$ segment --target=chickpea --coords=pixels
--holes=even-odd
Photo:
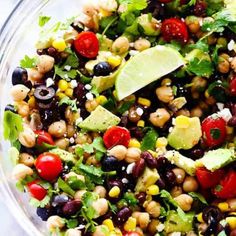
[[[236,71],[236,56],[235,56],[230,63],[231,67],[235,73]]]
[[[109,235],[109,230],[107,226],[103,225],[98,225],[100,226],[96,226],[95,232],[93,232],[92,236],[105,236]]]
[[[191,89],[192,93],[195,92],[199,92],[205,89],[207,85],[207,80],[199,76],[195,76],[192,80],[192,85]]]
[[[150,114],[150,115],[149,119],[151,123],[155,126],[162,128],[165,124],[171,117],[167,110],[163,108],[160,108],[156,110],[156,112]]]
[[[81,201],[83,196],[87,191],[85,190],[78,190],[75,194],[74,199],[77,200]]]
[[[198,106],[194,108],[193,108],[190,113],[191,115],[191,117],[199,117],[200,118],[203,114],[203,113],[202,109]]]
[[[165,103],[168,103],[174,99],[174,96],[172,88],[168,86],[162,86],[156,89],[156,94],[159,100]]]
[[[220,55],[219,58],[218,64],[217,68],[220,73],[224,73],[224,74],[229,72],[230,68],[229,57],[229,55],[228,55],[224,53]]]
[[[226,201],[228,204],[231,212],[232,211],[236,211],[236,198],[231,198],[233,199],[229,199]]]
[[[150,220],[150,216],[149,214],[145,212],[141,212],[138,218],[138,223],[141,229],[146,229],[148,225]]]
[[[31,169],[30,167],[25,165],[26,164],[17,164],[13,169],[12,175],[14,179],[18,180],[22,180],[23,179],[27,176],[29,176],[33,175],[34,171],[33,173],[32,167]]]
[[[60,217],[56,215],[52,216],[51,215],[48,219],[46,224],[48,229],[51,231],[53,231],[57,229],[58,228],[60,229],[64,227],[65,223],[65,221]]]
[[[81,145],[87,143],[91,144],[92,143],[92,139],[90,135],[85,133],[86,134],[80,133],[79,133],[76,138],[75,140],[76,144],[80,144]]]
[[[74,229],[68,229],[65,234],[65,236],[82,236],[82,232],[80,230]]]
[[[93,207],[97,214],[97,215],[96,219],[97,218],[107,213],[109,207],[108,206],[108,202],[105,198],[101,198],[97,200],[92,203],[92,207]]]
[[[125,160],[127,163],[131,163],[135,162],[139,160],[141,155],[141,150],[139,148],[133,147],[131,147],[127,149],[127,154],[126,152]]]
[[[85,104],[85,107],[87,111],[91,113],[91,112],[95,110],[99,104],[96,99],[92,99],[94,100],[87,100]]]
[[[74,172],[69,172],[69,173],[65,175],[65,179],[67,180],[71,177],[76,177],[77,179],[82,181],[85,182],[85,177],[83,175],[79,175]]]
[[[87,157],[86,162],[87,165],[91,165],[98,166],[100,164],[99,159],[98,161],[95,155],[90,155],[92,156]]]
[[[16,102],[14,103],[17,108],[17,111],[19,115],[23,117],[23,118],[28,116],[29,115],[30,109],[28,103],[24,101],[19,101],[21,102]]]
[[[121,54],[122,54],[126,53],[129,49],[129,41],[126,37],[122,36],[118,38],[113,42],[112,47],[112,52],[113,52],[120,55]]]
[[[183,190],[186,192],[193,192],[197,191],[198,187],[198,183],[195,178],[191,176],[187,176],[184,181],[183,186]]]
[[[186,236],[196,236],[198,235],[194,233],[196,232],[191,231],[187,233]]]
[[[142,51],[151,47],[151,43],[146,39],[142,38],[139,39],[134,42],[134,48],[139,51]]]
[[[30,90],[30,89],[25,86],[21,84],[16,84],[18,85],[15,85],[11,88],[10,93],[14,101],[23,101],[27,96]]]
[[[190,32],[195,34],[199,31],[201,26],[200,27],[200,22],[198,18],[196,16],[194,20],[187,22],[186,20],[186,23]]]
[[[174,173],[176,177],[176,181],[178,185],[179,184],[183,183],[183,182],[185,178],[186,174],[184,170],[180,168],[175,168],[171,170],[174,172]]]
[[[155,235],[157,231],[157,226],[161,223],[156,219],[152,219],[148,226],[147,231],[148,229],[148,231],[151,235]]]
[[[67,130],[66,128],[66,124],[64,120],[59,120],[61,121],[57,121],[53,123],[49,126],[48,131],[52,136],[59,138],[63,137]]]
[[[159,203],[155,201],[150,201],[145,208],[146,212],[150,214],[152,217],[156,218],[160,216],[160,211],[161,207]]]
[[[128,116],[130,121],[136,123],[142,118],[140,117],[142,116],[138,115],[137,109],[139,109],[135,106],[132,106],[129,110]]]
[[[121,161],[122,160],[126,157],[127,152],[127,148],[125,146],[121,145],[116,145],[118,146],[115,146],[106,152],[108,152],[108,155],[114,156],[117,160]]]
[[[75,127],[72,125],[67,125],[67,137],[69,138],[74,137],[75,131]]]
[[[201,234],[205,232],[207,230],[208,226],[206,223],[202,223],[198,225],[198,230]]]
[[[55,145],[59,148],[65,150],[69,147],[69,139],[67,138],[59,138],[61,139],[57,139],[55,142]]]
[[[36,68],[31,68],[33,69],[29,69],[28,72],[28,76],[29,80],[31,80],[33,82],[40,82],[42,79],[44,75],[37,70]]]
[[[179,186],[174,186],[171,190],[170,192],[171,196],[175,198],[176,197],[182,194],[183,192],[182,188]]]
[[[107,191],[106,190],[103,186],[96,186],[94,190],[94,192],[98,194],[100,198],[105,198],[106,196]]]
[[[112,12],[116,11],[116,10],[118,6],[117,1],[115,0],[99,0],[98,5],[101,9],[107,12]]]
[[[38,57],[37,68],[39,72],[43,74],[48,72],[53,69],[55,61],[56,60],[52,57],[47,55],[42,55]]]
[[[212,34],[207,37],[207,41],[208,45],[214,45],[217,41],[217,39],[214,34]]]
[[[35,161],[33,156],[27,153],[21,153],[19,156],[19,161],[20,163],[25,165],[29,167],[32,167],[34,165],[34,161]]]
[[[36,136],[32,129],[28,126],[27,125],[23,125],[23,130],[19,135],[19,140],[22,145],[26,147],[31,148],[35,146],[36,142]]]
[[[186,194],[182,194],[178,196],[174,198],[174,199],[182,210],[185,211],[189,211],[191,208],[193,202],[193,198],[190,196]]]

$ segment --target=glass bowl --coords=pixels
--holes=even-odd
[[[34,0],[20,0],[19,2],[8,18],[0,32],[0,120],[2,120],[5,105],[11,102],[9,92],[11,85],[11,74],[15,67],[19,65],[19,60],[23,58],[26,55],[35,55],[35,45],[40,29],[38,25],[38,18],[41,14],[53,17],[52,18],[51,22],[62,21],[78,14],[86,0]],[[8,156],[9,143],[3,140],[2,130],[2,126],[1,124],[0,133],[0,185],[2,196],[6,205],[9,209],[11,213],[26,232],[29,235],[39,236],[48,234],[45,225],[37,215],[35,208],[30,207],[27,196],[16,189],[15,184],[11,177],[11,173],[13,167]]]

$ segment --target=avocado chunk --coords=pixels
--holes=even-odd
[[[198,117],[195,117],[191,118],[183,116],[180,116],[176,118],[176,123],[173,129],[168,136],[168,144],[174,148],[178,150],[182,149],[186,150],[190,149],[196,145],[199,141],[202,135],[200,120]],[[183,122],[180,120],[184,120],[184,124],[180,124]],[[178,119],[180,121],[177,123]]]
[[[200,159],[196,161],[197,165],[202,166],[202,165],[206,167],[208,170],[212,171],[212,172],[221,168],[231,163],[232,162],[236,161],[236,158],[234,150],[230,149],[225,149],[221,148],[215,150],[209,151]]]
[[[59,148],[56,148],[51,150],[48,152],[58,155],[61,159],[62,160],[66,162],[71,162],[75,163],[76,161],[76,160],[73,154],[64,150]]]
[[[116,116],[103,107],[99,105],[90,115],[90,116],[80,123],[77,125],[82,129],[83,129],[91,131],[104,131],[108,128],[115,125],[119,124],[120,120],[120,118]]]
[[[184,233],[189,232],[193,229],[193,225],[194,213],[190,212],[189,213],[185,213],[184,217],[182,217],[176,212],[172,210],[168,212],[167,218],[164,224],[165,226],[165,232],[168,233],[176,232],[180,232]]]
[[[166,152],[165,156],[171,163],[176,165],[176,166],[185,170],[189,175],[194,176],[196,171],[196,162],[191,159],[182,155],[177,151],[167,151],[167,154]]]
[[[137,192],[145,192],[148,187],[154,184],[159,179],[159,175],[156,169],[151,169],[147,167],[146,167],[143,174],[139,177],[136,185],[135,190]]]

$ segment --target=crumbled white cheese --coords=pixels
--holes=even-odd
[[[75,80],[71,80],[70,85],[72,89],[77,87],[78,86],[78,82]]]
[[[85,87],[86,90],[91,90],[92,86],[90,84],[86,84]]]
[[[50,86],[54,85],[54,80],[52,78],[48,78],[46,81],[46,87],[50,87]]]
[[[160,224],[162,223],[158,224],[157,228],[156,226],[158,232],[162,232],[163,231],[165,227],[164,224]]]
[[[174,118],[172,118],[172,125],[174,126],[176,123],[176,119]]]
[[[227,122],[232,118],[232,115],[229,109],[228,108],[224,108],[224,109],[218,112],[217,114],[221,117]]]
[[[75,141],[75,140],[72,136],[69,140],[69,141],[72,145]]]
[[[170,127],[168,131],[170,134],[173,130],[173,127]]]
[[[83,121],[83,118],[81,117],[75,120],[77,121],[75,122],[76,124],[77,125]]]
[[[171,236],[181,236],[181,232],[174,232],[169,235]]]
[[[135,163],[132,163],[128,165],[126,171],[127,174],[132,174],[133,169],[135,165]]]
[[[122,181],[122,183],[127,184],[129,182],[127,178],[123,178]]]
[[[130,50],[129,52],[130,56],[134,56],[138,54],[140,52],[136,50]]]
[[[136,110],[136,112],[138,116],[142,116],[144,112],[142,108],[138,107]]]
[[[217,106],[220,111],[223,110],[224,106],[224,104],[222,103],[216,103]]]
[[[87,93],[86,96],[87,99],[91,101],[91,99],[92,101],[94,97],[92,93]]]
[[[63,67],[65,68],[64,69],[68,71],[70,71],[71,67],[72,66],[67,65]]]
[[[229,51],[232,51],[233,50],[235,45],[235,41],[233,39],[231,40],[230,41],[227,46]]]

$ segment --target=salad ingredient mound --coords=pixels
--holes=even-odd
[[[86,4],[76,17],[71,16],[64,22],[54,23],[50,16],[39,16],[40,33],[35,55],[25,55],[12,73],[12,87],[10,91],[13,102],[5,107],[3,120],[4,138],[10,142],[9,158],[14,166],[12,174],[16,182],[16,187],[28,196],[30,204],[36,208],[37,215],[44,221],[51,235],[72,236],[150,236],[181,236],[210,235],[231,236],[236,235],[236,156],[235,152],[236,102],[236,5],[234,0],[97,0]]]

